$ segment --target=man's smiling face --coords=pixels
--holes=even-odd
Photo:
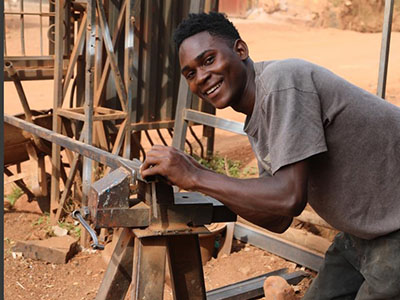
[[[213,105],[215,107],[220,109],[229,106],[235,106],[241,99],[246,83],[246,69],[243,61],[238,52],[228,46],[227,42],[220,38],[209,34],[205,31],[196,34],[184,40],[179,49],[179,55],[181,70],[184,77],[185,77],[192,92]]]

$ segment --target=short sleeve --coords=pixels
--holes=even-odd
[[[266,100],[263,104],[264,116],[268,133],[268,141],[271,166],[272,175],[283,166],[297,162],[328,150],[325,139],[323,121],[323,116],[320,101],[318,95],[313,92],[306,92],[293,88],[290,88],[273,92],[266,96]]]

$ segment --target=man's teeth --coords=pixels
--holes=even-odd
[[[206,94],[208,95],[215,91],[215,90],[221,86],[221,83],[218,83],[218,84],[207,91]]]

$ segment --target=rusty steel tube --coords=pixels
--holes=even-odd
[[[4,121],[9,124],[24,130],[30,133],[63,147],[67,148],[84,156],[106,165],[114,169],[121,167],[128,169],[132,174],[133,178],[143,181],[139,173],[139,169],[142,163],[137,159],[130,160],[113,154],[98,148],[73,139],[39,126],[28,122],[19,118],[5,114],[4,115]]]

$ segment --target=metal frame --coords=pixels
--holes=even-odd
[[[386,83],[389,57],[390,47],[391,30],[392,24],[394,4],[394,0],[385,0],[384,19],[383,24],[382,37],[380,58],[379,67],[379,72],[377,90],[377,95],[384,99],[386,92]]]

